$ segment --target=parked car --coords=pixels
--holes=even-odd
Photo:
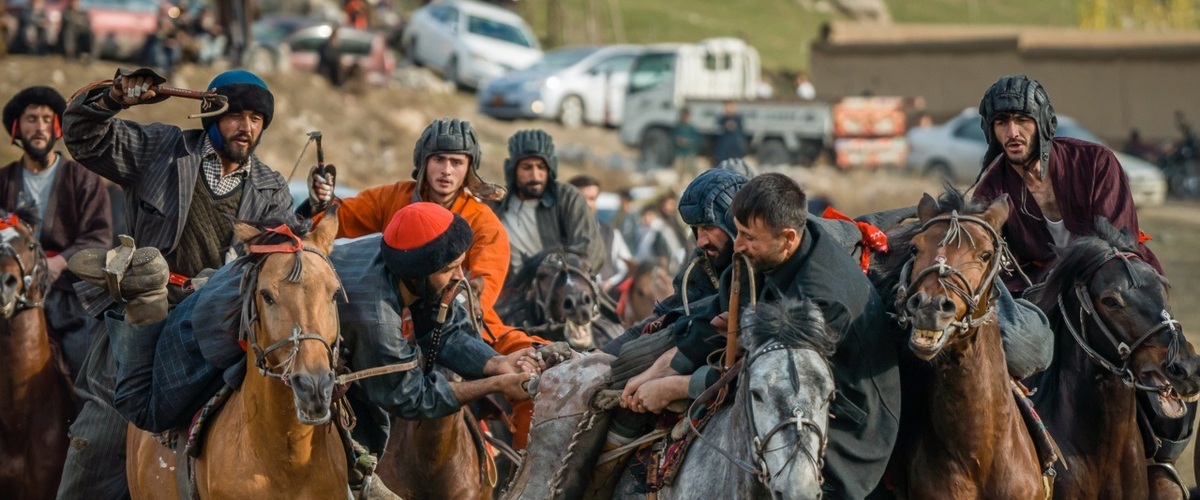
[[[554,119],[569,127],[577,127],[585,123],[598,125],[617,126],[623,120],[624,97],[634,59],[643,50],[637,45],[613,45],[602,47],[585,47],[565,48],[549,52],[537,63],[525,69],[491,80],[483,87],[478,96],[479,110],[491,116],[504,119],[525,118],[541,118]]]
[[[338,30],[340,40],[341,64],[345,70],[357,64],[357,71],[361,72],[368,82],[377,85],[384,85],[390,80],[395,69],[395,57],[387,46],[385,37],[379,33],[341,26]],[[319,61],[319,52],[334,30],[331,24],[320,24],[297,30],[286,38],[282,45],[288,48],[287,59],[289,66],[296,71],[315,72]]]
[[[405,56],[414,63],[435,68],[449,81],[465,87],[478,88],[489,79],[529,67],[542,57],[540,46],[527,23],[518,15],[503,8],[469,0],[446,0],[417,9],[406,26],[401,41]]]
[[[269,14],[255,21],[251,26],[254,47],[250,53],[249,68],[256,73],[268,73],[276,71],[285,71],[290,68],[288,60],[290,56],[290,49],[283,43],[286,38],[297,31],[320,23],[320,21],[309,17],[289,14]]]
[[[977,108],[968,108],[944,124],[928,127],[911,129],[907,134],[909,149],[906,164],[910,172],[949,178],[954,182],[967,183],[974,181],[980,170],[987,148]],[[1114,151],[1127,176],[1135,203],[1139,206],[1150,206],[1161,205],[1165,199],[1167,187],[1165,178],[1159,168],[1136,157]],[[1059,115],[1056,136],[1069,137],[1102,144],[1101,140],[1070,117]]]

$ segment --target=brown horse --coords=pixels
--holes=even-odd
[[[919,390],[906,393],[902,441],[892,461],[897,467],[897,492],[903,497],[928,498],[1041,498],[1044,491],[1037,453],[1012,394],[997,320],[993,284],[1008,252],[999,232],[1009,214],[1006,196],[985,207],[967,203],[963,194],[951,188],[938,201],[926,194],[918,206],[919,225],[904,229],[891,238],[893,250],[886,266],[895,285],[895,306],[901,324],[911,329],[908,345],[913,354],[929,363],[918,368],[907,384]]]
[[[1194,398],[1200,391],[1196,378],[1200,361],[1170,313],[1167,280],[1137,254],[1135,241],[1129,234],[1115,229],[1107,220],[1098,219],[1095,236],[1081,237],[1062,249],[1044,285],[1033,297],[1050,319],[1057,338],[1054,362],[1038,379],[1034,402],[1061,450],[1067,467],[1058,471],[1054,496],[1066,498],[1158,498],[1147,480],[1147,456],[1138,424],[1137,391],[1144,391],[1158,421],[1186,423],[1184,398]],[[1170,485],[1163,492],[1182,499],[1180,486]]]
[[[491,499],[495,479],[493,466],[482,462],[467,422],[468,409],[461,409],[454,414],[434,420],[414,421],[393,418],[388,444],[376,470],[379,477],[395,493],[406,500],[421,499]]]
[[[46,257],[34,234],[34,218],[30,213],[10,214],[0,211],[0,489],[7,498],[30,499],[55,499],[68,447],[67,429],[77,410],[71,396],[71,384],[64,372],[56,346],[49,340],[42,304],[49,283]]]
[[[246,360],[250,368],[241,386],[207,424],[200,455],[194,462],[196,492],[200,498],[265,498],[322,499],[348,497],[346,452],[331,418],[331,398],[337,354],[338,320],[336,301],[342,295],[339,280],[327,258],[337,231],[336,217],[328,217],[301,241],[283,226],[264,232],[239,222],[235,229],[241,241],[250,243],[250,254],[238,261],[247,269],[243,284],[243,327],[248,346]],[[177,498],[175,453],[154,440],[149,433],[130,428],[127,446],[130,490],[134,498]]]
[[[621,293],[620,303],[624,307],[619,307],[622,325],[628,327],[652,315],[656,304],[671,295],[673,291],[671,279],[664,267],[652,261],[645,261],[637,264],[629,278],[629,286]]]

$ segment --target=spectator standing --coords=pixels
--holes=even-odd
[[[796,75],[795,82],[797,96],[802,100],[808,101],[815,100],[816,96],[815,86],[809,80],[807,75],[805,72],[801,72]]]
[[[724,106],[724,112],[717,120],[719,134],[715,143],[713,165],[732,158],[741,158],[745,156],[746,146],[743,118],[737,111],[734,101],[725,101]]]
[[[690,121],[690,110],[685,107],[680,110],[678,121],[673,130],[673,134],[675,149],[675,165],[679,184],[685,185],[698,174],[696,163],[696,158],[699,152],[701,137],[699,132]]]
[[[58,47],[67,59],[74,59],[81,58],[84,53],[88,54],[87,62],[95,60],[94,36],[89,15],[81,6],[81,0],[70,0],[62,12],[61,30],[59,34]]]

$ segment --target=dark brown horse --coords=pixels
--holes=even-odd
[[[461,409],[454,414],[434,420],[414,421],[393,418],[387,447],[376,471],[379,477],[394,493],[407,500],[432,499],[491,499],[494,484],[496,480],[494,465],[479,453],[467,421],[470,416],[467,409]]]
[[[46,256],[34,235],[35,219],[31,213],[10,214],[0,211],[0,490],[6,498],[31,499],[53,499],[57,491],[68,446],[67,429],[77,410],[71,395],[71,383],[63,370],[58,348],[49,340],[42,304],[49,282]]]
[[[628,284],[622,284],[623,291],[618,304],[618,311],[622,326],[628,327],[652,315],[656,304],[671,295],[673,291],[671,278],[668,274],[665,267],[653,261],[644,261],[633,267],[631,275],[628,279]]]
[[[619,325],[601,314],[601,292],[585,259],[577,254],[556,249],[550,249],[534,255],[515,273],[510,276],[496,305],[496,310],[506,325],[510,325],[550,340],[566,340],[574,349],[596,349],[621,333]]]
[[[1045,490],[1036,451],[1013,396],[1000,336],[993,285],[1008,253],[999,232],[1009,214],[1006,196],[985,207],[967,203],[963,194],[950,187],[938,201],[926,194],[918,206],[919,224],[899,230],[891,239],[892,251],[879,284],[881,291],[895,287],[895,307],[901,324],[910,329],[908,346],[915,356],[929,363],[907,373],[906,389],[914,387],[917,392],[906,392],[900,443],[894,457],[897,492],[903,497],[928,498],[1041,498]]]
[[[1067,467],[1058,471],[1054,496],[1065,498],[1149,498],[1155,490],[1148,487],[1146,454],[1138,425],[1136,391],[1145,391],[1159,419],[1184,421],[1185,398],[1194,398],[1200,390],[1196,378],[1199,360],[1169,311],[1167,281],[1137,254],[1134,239],[1100,218],[1095,236],[1079,238],[1062,250],[1035,299],[1050,319],[1056,335],[1056,352],[1051,368],[1037,378],[1036,406],[1060,448]],[[1177,485],[1166,493],[1183,494]]]

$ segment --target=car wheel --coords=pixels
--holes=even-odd
[[[671,131],[661,127],[652,127],[644,132],[641,147],[641,157],[643,165],[652,168],[665,168],[670,166],[674,159],[674,143]]]
[[[406,43],[402,43],[403,59],[406,63],[415,66],[422,66],[416,56],[417,40],[413,38]]]
[[[819,158],[823,150],[823,143],[819,140],[805,139],[800,141],[799,152],[797,156],[797,162],[801,165],[807,167],[813,166]]]
[[[764,141],[757,152],[756,157],[761,166],[786,166],[792,163],[791,155],[783,141],[777,138],[772,138]]]
[[[560,105],[559,122],[568,128],[577,128],[582,126],[584,122],[584,104],[579,96],[572,95],[565,98]]]
[[[936,159],[930,161],[924,172],[926,176],[941,180],[948,180],[952,182],[956,180],[951,168],[944,160]]]

